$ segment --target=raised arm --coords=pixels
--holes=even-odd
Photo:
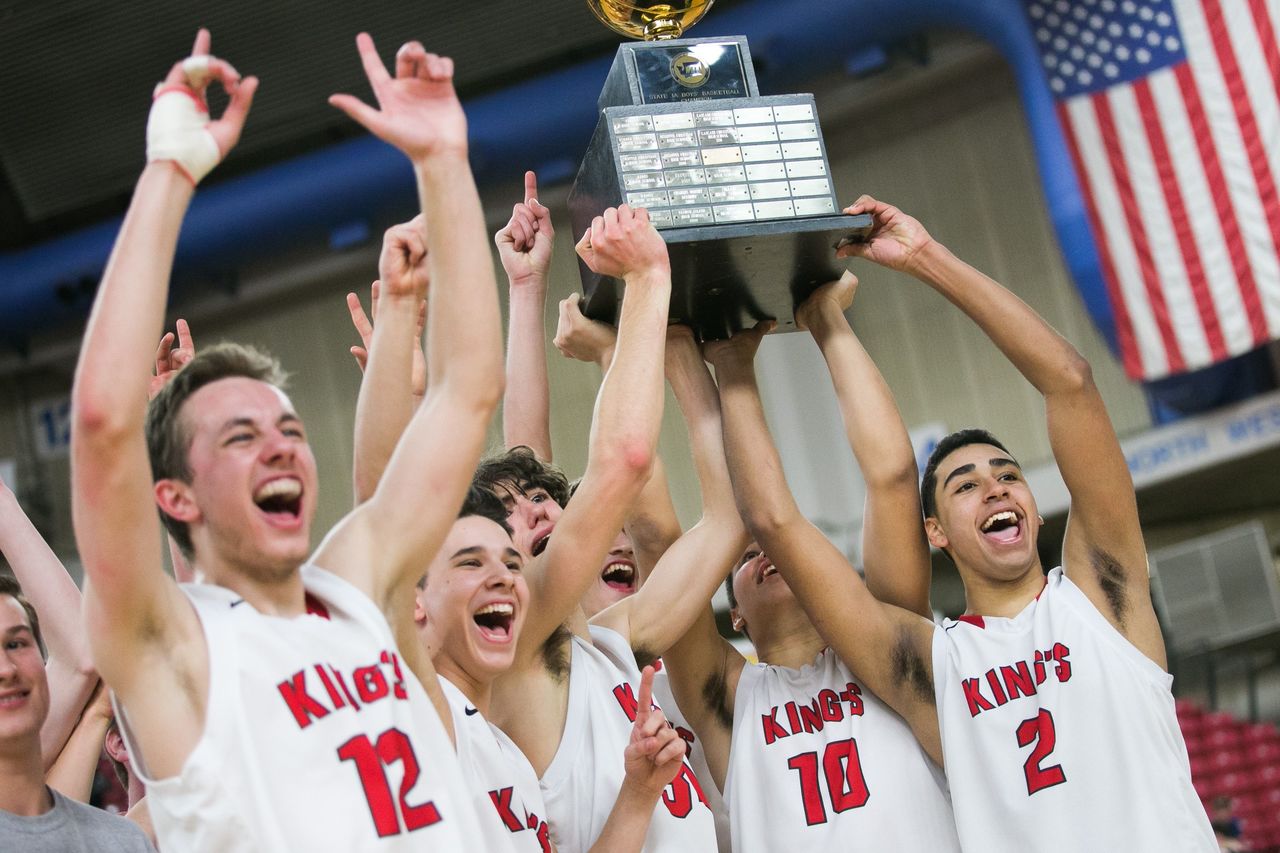
[[[670,267],[665,243],[649,221],[647,211],[622,206],[599,215],[577,246],[579,254],[593,270],[623,280],[624,294],[614,357],[599,391],[591,431],[586,469],[577,493],[558,522],[544,553],[526,569],[532,599],[539,604],[529,614],[519,641],[519,655],[526,661],[536,654],[553,631],[575,612],[582,596],[598,574],[600,562],[623,524],[626,513],[651,473],[663,408],[663,376],[662,361],[671,288]]]
[[[50,709],[41,730],[41,746],[46,768],[52,764],[71,733],[98,679],[82,617],[80,590],[24,512],[16,497],[6,484],[0,483],[0,549],[27,597],[39,616],[47,653],[46,668],[49,683]]]
[[[408,222],[393,226],[385,232],[379,263],[380,279],[371,287],[373,323],[368,322],[353,293],[347,296],[353,319],[364,340],[363,324],[369,326],[368,346],[364,348],[365,368],[356,408],[354,454],[354,492],[357,505],[372,495],[395,448],[416,407],[416,401],[425,397],[425,363],[415,339],[420,335],[419,320],[423,319],[429,278],[423,218],[419,216]],[[386,321],[378,323],[380,306]],[[414,319],[412,327],[407,321],[411,315]]]
[[[877,599],[932,619],[930,600],[931,563],[921,518],[917,467],[911,442],[888,385],[852,330],[844,312],[850,307],[858,282],[854,274],[846,272],[842,278],[818,288],[796,312],[798,326],[809,329],[823,354],[833,382],[847,437],[866,485],[863,525],[863,568],[868,588]]]
[[[243,79],[225,62],[208,56],[209,34],[201,31],[190,59],[175,64],[155,97],[148,126],[148,163],[138,183],[99,288],[80,353],[72,399],[72,499],[77,545],[86,570],[85,617],[97,667],[130,709],[139,693],[170,689],[167,677],[179,673],[199,679],[207,662],[199,626],[192,609],[160,564],[161,543],[143,429],[153,343],[161,334],[170,271],[180,226],[197,180],[233,147],[243,127],[257,80]],[[202,109],[208,81],[217,79],[230,94],[230,104],[221,119],[212,122]],[[193,734],[193,724],[203,712],[202,685],[172,727]],[[159,740],[168,740],[163,722],[135,719],[139,729],[150,726]],[[162,775],[174,771],[156,754],[147,755],[153,772]]]
[[[661,458],[655,456],[651,474],[629,511],[624,522],[624,528],[631,542],[637,565],[637,586],[641,585],[666,549],[682,534],[680,524],[671,501],[665,470]],[[606,323],[589,319],[581,313],[581,294],[574,293],[561,302],[559,323],[554,340],[555,345],[564,357],[597,364],[606,375],[613,360],[617,330]]]
[[[364,590],[386,612],[402,613],[409,591],[453,523],[482,450],[487,427],[500,399],[502,384],[500,318],[482,211],[468,162],[466,120],[454,90],[452,60],[427,53],[420,43],[409,42],[397,52],[395,77],[388,73],[367,33],[357,36],[357,47],[380,109],[375,109],[348,95],[332,95],[330,102],[407,155],[413,165],[423,212],[431,287],[427,332],[428,393],[404,432],[371,498],[342,520],[318,551],[315,562],[340,574]],[[368,370],[374,371],[383,339],[409,340],[417,321],[419,296],[394,296],[388,290],[382,296]],[[412,351],[386,349],[385,356],[399,360],[407,386]]]
[[[549,462],[552,458],[549,391],[545,350],[545,315],[548,275],[554,243],[554,231],[549,210],[537,200],[537,180],[534,172],[525,172],[524,202],[514,206],[511,219],[494,237],[509,284],[509,307],[506,387],[503,403],[503,438],[505,447],[526,446],[531,448],[539,459]]]
[[[766,423],[754,372],[753,358],[768,325],[758,324],[756,328],[707,347],[708,358],[715,364],[724,422],[725,447],[738,506],[751,533],[775,564],[814,625],[841,658],[872,691],[904,717],[931,756],[942,761],[932,680],[932,624],[919,616],[875,600],[843,553],[801,514],[786,483],[780,459]]]
[[[1049,436],[1054,457],[1072,498],[1063,556],[1065,570],[1109,620],[1141,650],[1163,667],[1165,663],[1164,647],[1150,598],[1147,558],[1129,469],[1089,366],[1079,352],[1015,294],[961,260],[934,240],[917,221],[889,205],[864,195],[847,212],[871,212],[876,220],[867,243],[848,246],[841,253],[865,258],[912,275],[929,285],[968,315],[1044,398]]]
[[[46,784],[64,795],[81,802],[89,802],[95,776],[107,731],[113,716],[109,690],[100,681],[98,686],[62,749],[54,758],[46,773]]]
[[[613,629],[629,640],[641,666],[653,662],[684,634],[709,603],[716,590],[747,543],[746,531],[739,515],[725,461],[719,402],[715,385],[688,327],[676,326],[669,332],[665,368],[677,401],[687,423],[692,454],[702,494],[703,517],[664,552],[646,583],[633,595],[595,616],[593,622]]]

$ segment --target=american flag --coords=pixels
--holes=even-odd
[[[1200,368],[1280,338],[1280,94],[1280,60],[1276,24],[1280,22],[1280,0],[1024,0],[1085,198],[1126,370],[1131,377],[1148,380]]]

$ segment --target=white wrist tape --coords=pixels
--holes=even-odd
[[[192,89],[182,85],[157,86],[147,125],[147,162],[171,160],[196,184],[221,161],[221,153],[215,140],[205,127],[210,121],[207,109]]]

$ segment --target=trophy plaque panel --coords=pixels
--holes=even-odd
[[[744,35],[715,38],[667,40],[652,42],[625,43],[619,47],[598,101],[598,108],[730,97],[758,97],[758,89],[750,53]]]

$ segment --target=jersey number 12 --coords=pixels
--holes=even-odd
[[[439,822],[441,817],[433,801],[412,805],[407,802],[407,796],[418,781],[420,767],[412,744],[407,735],[394,727],[385,731],[372,743],[367,735],[356,735],[337,749],[340,760],[353,762],[359,775],[378,836],[385,837],[398,834],[402,831],[410,832]],[[403,773],[398,796],[394,798],[383,767],[397,762],[403,763]]]

